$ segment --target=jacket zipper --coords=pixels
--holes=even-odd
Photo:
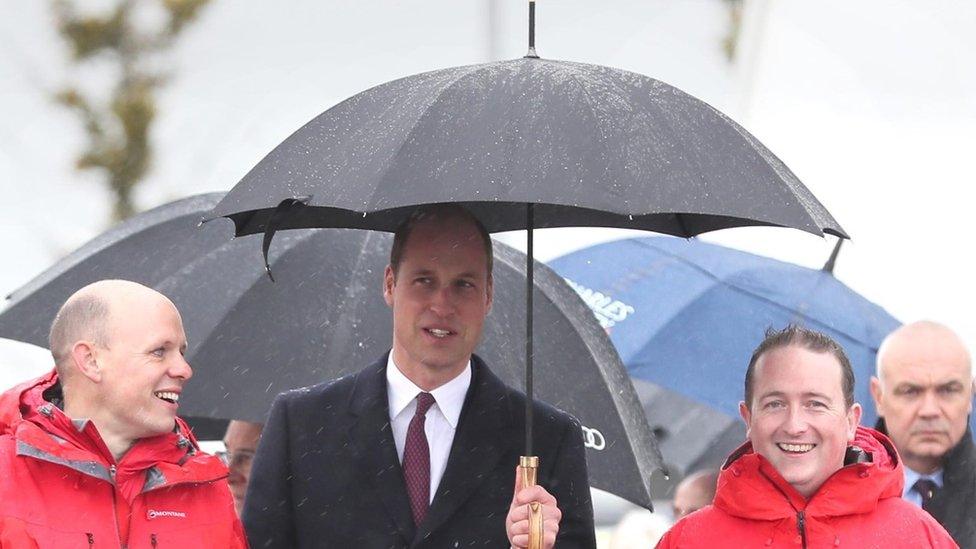
[[[153,548],[157,548],[157,537],[155,533],[154,532],[151,536],[150,541],[151,539],[151,545]]]
[[[805,528],[805,518],[804,511],[798,511],[797,516],[797,521],[798,531],[801,537],[802,548],[806,549],[807,547]]]
[[[94,545],[94,538],[93,533],[86,533],[87,538],[89,546],[89,549],[93,549]]]
[[[120,546],[125,547],[127,541],[122,539],[119,521],[118,518],[118,510],[117,506],[118,490],[116,483],[116,478],[117,468],[115,464],[111,464],[110,467],[110,476],[112,481],[113,495],[113,515],[116,528],[117,536]]]

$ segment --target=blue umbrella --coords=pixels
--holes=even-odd
[[[815,270],[695,240],[661,237],[648,237],[622,240],[589,247],[554,260],[549,265],[566,278],[594,311],[616,347],[631,376],[686,395],[725,414],[735,416],[743,393],[743,379],[751,354],[769,326],[780,328],[791,322],[826,333],[844,346],[856,375],[855,397],[864,407],[863,425],[873,425],[877,416],[869,392],[869,378],[874,373],[877,348],[885,336],[900,325],[898,320],[836,279],[829,270]]]

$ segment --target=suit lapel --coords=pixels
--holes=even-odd
[[[476,356],[472,356],[473,378],[459,420],[445,471],[425,520],[420,524],[416,539],[424,539],[448,520],[495,468],[500,457],[515,441],[502,432],[511,422],[512,415],[507,394],[507,387],[487,369],[483,361]]]
[[[362,371],[357,377],[356,384],[350,398],[349,409],[354,418],[349,431],[349,439],[357,448],[356,454],[361,462],[364,474],[376,497],[380,501],[406,543],[410,543],[414,538],[416,529],[413,520],[390,423],[385,371],[387,359],[385,354],[382,359]]]

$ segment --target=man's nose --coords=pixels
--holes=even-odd
[[[931,418],[938,417],[942,413],[939,405],[937,396],[935,391],[931,390],[928,390],[923,393],[919,407],[918,415],[921,417]]]
[[[171,367],[169,373],[170,377],[181,379],[185,381],[190,379],[193,374],[192,368],[186,360],[184,356],[181,354],[175,359],[175,363]]]
[[[434,312],[440,315],[446,315],[452,313],[455,307],[455,302],[453,290],[450,286],[446,285],[438,288],[434,291],[430,301],[430,309]]]

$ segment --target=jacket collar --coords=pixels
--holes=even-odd
[[[115,484],[129,501],[142,492],[179,483],[213,481],[227,476],[226,467],[215,457],[199,452],[199,447],[186,423],[178,417],[173,432],[141,439],[116,463],[92,421],[75,422],[47,398],[55,398],[61,393],[57,374],[53,371],[44,376],[18,386],[0,397],[0,415],[3,419],[3,424],[17,439],[17,454],[71,469],[85,475]]]
[[[418,527],[414,526],[402,472],[389,423],[389,410],[386,379],[387,354],[357,374],[348,404],[349,413],[356,418],[349,428],[348,439],[356,448],[364,470],[370,472],[368,481],[407,544],[423,539],[445,523],[450,517],[471,495],[496,464],[509,445],[517,443],[498,434],[514,417],[507,387],[493,374],[479,357],[472,355],[472,379],[462,409],[446,469],[425,520]]]
[[[902,468],[892,443],[882,434],[869,428],[858,427],[854,444],[872,455],[872,461],[847,465],[831,475],[809,500],[800,495],[778,472],[769,461],[753,451],[751,443],[746,443],[730,455],[721,471],[714,505],[731,515],[749,519],[776,520],[795,516],[798,511],[804,511],[808,517],[842,516],[873,511],[881,499],[900,497],[904,480]]]

